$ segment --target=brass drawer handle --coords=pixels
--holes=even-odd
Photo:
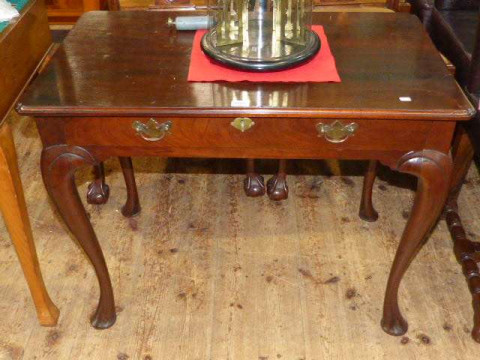
[[[235,118],[231,123],[232,126],[238,130],[239,130],[242,132],[244,132],[248,130],[254,126],[256,124],[255,123],[252,119],[248,118]]]
[[[151,118],[145,124],[139,121],[134,121],[132,124],[132,128],[136,131],[137,135],[141,136],[144,140],[153,142],[158,141],[164,138],[169,132],[172,126],[172,121],[167,121],[163,123],[159,124],[155,119]]]
[[[346,125],[336,119],[332,124],[328,124],[318,123],[316,127],[319,137],[324,136],[326,140],[332,143],[341,143],[345,141],[348,137],[353,136],[358,128],[358,124],[353,122]]]

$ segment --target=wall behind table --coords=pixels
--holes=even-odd
[[[108,7],[106,0],[45,0],[46,2],[49,22],[55,24],[72,24],[85,12],[95,10],[106,10]]]
[[[140,8],[168,8],[186,6],[206,6],[207,0],[177,0],[173,1],[163,0],[120,0],[121,7],[125,9]],[[356,5],[354,6],[365,5],[370,6],[372,5],[384,7],[386,3],[386,0],[314,0],[314,2],[317,6],[320,5]]]
[[[119,3],[122,10],[157,9],[185,9],[192,10],[193,7],[205,8],[207,0],[46,0],[50,24],[73,24],[83,12],[94,10],[107,10],[110,4]],[[372,7],[381,8],[385,8],[389,6],[388,2],[394,3],[396,1],[400,2],[399,11],[409,11],[410,8],[406,0],[314,0],[316,7],[326,8],[330,8],[338,11],[338,7],[345,6],[349,8],[355,7],[367,10]]]

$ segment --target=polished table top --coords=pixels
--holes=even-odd
[[[247,114],[261,116],[324,117],[340,116],[345,118],[465,120],[471,117],[474,110],[454,81],[417,18],[409,14],[393,13],[314,13],[314,23],[324,26],[342,81],[341,83],[230,83],[224,82],[208,83],[188,82],[187,78],[194,31],[177,31],[166,26],[168,14],[157,12],[124,12],[91,12],[83,16],[58,50],[47,68],[27,91],[17,109],[22,113],[39,116],[58,115],[136,116],[141,115],[162,116],[203,115],[207,116]],[[400,101],[401,96],[411,98],[410,102]]]

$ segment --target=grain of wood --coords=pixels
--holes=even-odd
[[[127,194],[116,158],[106,162],[107,181],[111,187],[111,200],[104,206],[86,205],[109,265],[117,303],[118,321],[110,330],[100,331],[92,329],[87,318],[93,312],[98,290],[92,268],[55,213],[43,187],[39,170],[40,142],[32,119],[11,115],[25,194],[44,278],[52,298],[61,311],[57,328],[43,328],[38,325],[33,304],[5,227],[0,229],[0,359],[142,359],[234,360],[405,359],[476,359],[479,347],[470,337],[472,314],[468,289],[452,251],[450,237],[444,223],[440,222],[407,274],[401,290],[401,304],[410,323],[409,333],[399,338],[386,335],[379,326],[384,292],[389,269],[413,198],[410,178],[384,170],[374,188],[374,201],[381,218],[375,223],[362,222],[357,216],[361,189],[361,163],[340,163],[343,176],[327,176],[323,162],[298,162],[289,166],[296,175],[289,176],[290,198],[282,203],[271,202],[267,197],[246,198],[242,189],[243,161],[133,159],[143,212],[132,219],[123,218],[119,210]],[[466,227],[473,239],[480,239],[480,178],[473,168],[460,197],[460,207]],[[83,197],[91,177],[89,168],[78,173],[79,190]],[[259,169],[270,174],[275,162],[259,162]]]

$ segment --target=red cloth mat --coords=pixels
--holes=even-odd
[[[259,73],[237,70],[226,67],[214,62],[206,55],[203,52],[200,44],[202,36],[205,34],[206,30],[198,30],[194,38],[188,77],[188,81],[203,82],[223,81],[232,82],[246,81],[257,82],[342,82],[336,68],[335,60],[331,52],[323,27],[319,25],[315,25],[311,28],[319,35],[321,42],[321,50],[311,60],[306,63],[293,68],[280,71]]]

